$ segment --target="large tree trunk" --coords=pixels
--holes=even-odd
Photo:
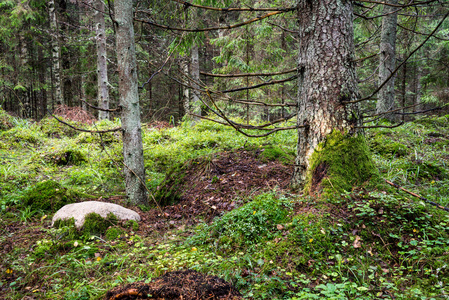
[[[109,100],[108,83],[107,62],[106,41],[104,12],[105,8],[104,5],[103,0],[95,0],[95,10],[94,17],[96,36],[97,54],[98,94],[98,106],[103,109],[109,109]],[[100,110],[99,113],[99,120],[105,119],[109,119],[109,112]]]
[[[357,127],[360,122],[358,104],[345,104],[345,102],[359,98],[354,64],[353,21],[353,14],[352,1],[344,0],[316,0],[312,1],[302,1],[298,4],[299,40],[299,58],[298,62],[299,72],[298,107],[298,125],[306,127],[298,129],[297,157],[292,182],[294,188],[303,188],[312,173],[311,158],[317,147],[333,132],[338,132],[345,136],[350,135],[354,136],[357,132]],[[325,172],[329,166],[322,166]]]
[[[125,169],[124,167],[126,189],[126,193],[130,202],[134,204],[148,204],[147,195],[144,183],[145,173],[144,169],[143,150],[141,131],[140,111],[138,89],[137,74],[133,22],[133,9],[131,0],[115,0],[114,4],[116,27],[116,40],[117,60],[119,76],[119,88],[120,104],[122,111],[121,119],[123,132],[123,150]]]
[[[385,15],[382,20],[382,24],[380,48],[379,82],[379,85],[386,81],[387,79],[395,69],[396,61],[396,57],[395,53],[396,43],[397,13],[397,8],[386,5],[384,5],[383,15],[384,13]],[[376,106],[377,113],[382,113],[390,111],[394,108],[395,93],[394,86],[394,75],[383,87],[378,94],[378,100]],[[390,113],[383,116],[387,119],[394,121],[394,114]],[[397,5],[398,0],[389,0],[388,3]]]
[[[60,61],[59,31],[56,17],[55,0],[49,0],[48,3],[49,14],[51,33],[51,41],[52,63],[52,71],[54,80],[53,82],[55,90],[55,100],[58,105],[64,104],[63,98],[62,83],[62,79]]]

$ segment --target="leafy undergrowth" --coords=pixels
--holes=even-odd
[[[294,156],[295,136],[290,133],[279,133],[268,138],[249,140],[229,129],[205,121],[192,128],[187,122],[177,127],[152,127],[150,123],[144,127],[144,142],[148,187],[168,203],[161,211],[157,207],[136,208],[143,219],[139,224],[113,224],[103,233],[93,234],[78,233],[69,227],[50,228],[51,208],[24,206],[22,201],[33,191],[40,191],[43,182],[50,182],[51,190],[77,201],[81,198],[93,198],[125,205],[120,174],[120,137],[112,135],[106,139],[65,131],[50,120],[38,124],[4,117],[6,126],[1,128],[0,211],[0,299],[103,299],[107,291],[137,281],[148,282],[170,271],[193,270],[220,277],[232,283],[246,299],[441,299],[449,297],[449,219],[447,213],[388,185],[379,184],[376,191],[357,186],[347,193],[331,195],[321,199],[292,193],[287,187]],[[449,126],[448,117],[422,119],[392,130],[378,129],[367,132],[367,139],[382,177],[445,206],[449,205]],[[86,128],[115,128],[120,122],[103,122]],[[74,160],[61,163],[61,153],[78,153]],[[170,199],[169,191],[176,191],[176,195]]]

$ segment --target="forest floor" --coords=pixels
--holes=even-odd
[[[0,115],[0,256],[0,299],[143,299],[150,293],[156,299],[319,299],[442,299],[449,296],[449,218],[446,212],[381,182],[374,186],[360,186],[324,199],[291,191],[288,186],[292,172],[296,138],[286,132],[265,139],[249,140],[221,126],[206,122],[191,127],[185,124],[175,127],[163,123],[145,124],[143,137],[148,188],[151,192],[150,206],[130,206],[124,198],[120,167],[121,139],[112,134],[101,137],[74,132],[50,119],[32,123]],[[444,206],[449,205],[449,116],[419,119],[394,130],[377,129],[367,132],[367,139],[381,176]],[[70,226],[51,228],[52,208],[44,204],[93,200],[117,203],[138,211],[142,219],[138,224],[123,222],[108,224],[107,230],[95,233],[74,231]],[[96,130],[115,127],[118,123],[102,122],[92,125]]]

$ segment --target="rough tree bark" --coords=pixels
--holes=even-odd
[[[131,0],[114,0],[116,32],[116,47],[119,78],[119,89],[120,105],[122,109],[121,119],[123,132],[123,151],[125,168],[124,169],[125,177],[126,193],[130,202],[134,204],[148,204],[147,195],[144,185],[145,176],[143,154],[143,149],[141,131],[140,110],[138,90],[137,73],[133,21],[133,8]]]
[[[60,49],[58,35],[59,37],[58,26],[55,8],[55,0],[48,0],[48,6],[50,23],[51,35],[51,41],[52,63],[53,83],[55,90],[55,100],[58,105],[64,104],[63,98],[62,83],[62,78],[60,62]]]
[[[379,85],[383,83],[388,78],[395,68],[396,62],[396,57],[395,53],[396,43],[397,13],[397,8],[392,6],[384,5],[383,14],[385,14],[382,20],[381,38],[380,45],[380,54],[379,77]],[[394,107],[395,94],[394,85],[394,75],[383,87],[378,94],[378,100],[376,106],[377,113],[383,113],[392,110]],[[394,121],[394,114],[386,114],[384,118]],[[393,4],[398,4],[398,0],[389,0],[388,3]]]
[[[106,42],[105,25],[105,21],[103,12],[105,11],[103,0],[95,0],[95,6],[94,17],[96,36],[97,55],[98,93],[98,106],[103,109],[109,109],[109,97],[108,84],[107,61]],[[99,110],[99,120],[109,119],[109,112],[105,111]]]
[[[298,104],[298,125],[307,125],[298,129],[297,157],[292,182],[293,188],[302,188],[311,180],[310,176],[314,172],[311,161],[313,154],[319,146],[321,147],[331,133],[337,132],[342,136],[348,137],[357,135],[357,127],[360,123],[358,104],[345,104],[345,102],[357,99],[359,95],[355,73],[353,31],[353,12],[352,1],[346,0],[310,0],[298,2],[299,39],[299,57],[298,61],[299,73]],[[327,172],[333,162],[330,161],[321,166],[323,175]]]

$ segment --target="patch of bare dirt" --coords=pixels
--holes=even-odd
[[[185,171],[184,183],[182,185],[182,192],[181,201],[174,205],[162,207],[162,211],[155,209],[143,214],[143,222],[149,227],[161,231],[183,225],[193,225],[203,220],[209,222],[215,217],[242,205],[245,198],[276,188],[281,190],[288,188],[293,170],[293,166],[287,166],[275,161],[264,162],[259,156],[263,150],[251,151],[242,149],[237,151],[218,154],[212,159],[192,163]]]
[[[219,277],[207,275],[192,270],[182,271],[169,272],[160,277],[154,279],[149,283],[139,282],[135,282],[122,287],[118,287],[106,293],[106,300],[148,299],[168,300],[173,299],[192,300],[209,299],[232,300],[241,299],[241,294],[230,284]]]

